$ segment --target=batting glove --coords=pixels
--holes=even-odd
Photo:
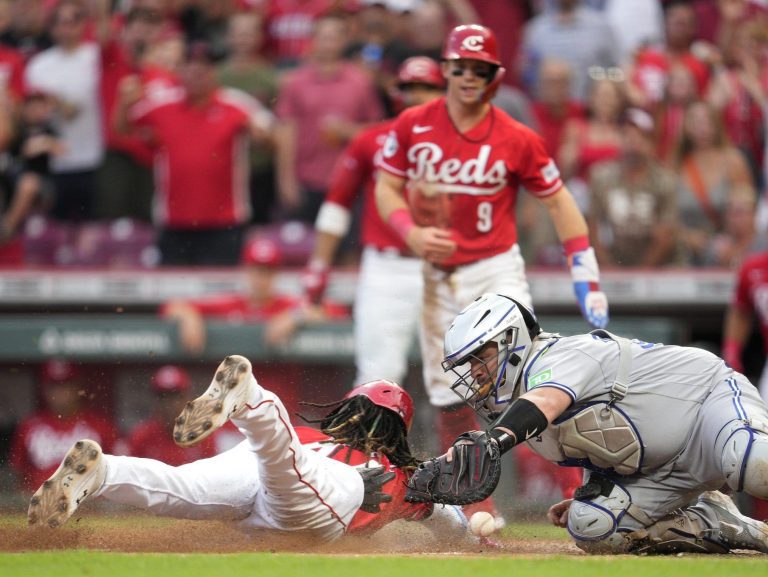
[[[323,264],[311,262],[304,271],[301,277],[301,281],[304,292],[304,296],[309,303],[316,305],[321,304],[328,286],[329,272],[328,267]]]
[[[589,247],[583,250],[575,252],[569,257],[571,275],[573,280],[574,292],[578,301],[582,315],[593,328],[605,328],[609,322],[608,303],[605,293],[600,290],[599,283],[599,269],[593,248]]]

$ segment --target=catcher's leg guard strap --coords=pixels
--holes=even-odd
[[[592,473],[587,484],[577,489],[570,507],[567,526],[569,532],[577,542],[589,542],[602,541],[608,538],[616,532],[619,520],[627,511],[631,504],[631,498],[628,492],[605,477]]]

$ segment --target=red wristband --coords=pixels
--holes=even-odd
[[[728,358],[732,358],[738,359],[741,357],[743,346],[742,344],[734,339],[726,338],[723,342],[722,349],[723,357]]]
[[[565,251],[566,256],[570,256],[575,253],[588,249],[590,246],[589,238],[586,234],[568,239],[562,243]]]
[[[410,212],[407,208],[399,208],[391,212],[387,221],[390,227],[406,242],[410,231],[415,225]]]

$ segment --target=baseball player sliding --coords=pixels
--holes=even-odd
[[[510,294],[530,307],[531,299],[524,264],[517,242],[515,206],[518,189],[523,186],[545,205],[568,256],[576,292],[583,315],[593,326],[604,327],[608,321],[607,299],[600,290],[598,266],[588,240],[587,225],[568,189],[564,186],[555,163],[546,152],[542,138],[489,103],[504,76],[493,31],[482,25],[461,25],[450,31],[442,55],[442,72],[448,84],[445,97],[403,111],[397,119],[383,147],[375,195],[380,214],[414,253],[426,261],[423,271],[424,282],[421,347],[425,381],[432,405],[443,408],[438,426],[444,444],[475,423],[472,412],[455,410],[456,399],[441,368],[443,335],[455,315],[478,295],[490,291]]]
[[[588,552],[637,553],[691,552],[724,553],[736,548],[768,552],[768,525],[742,515],[730,498],[716,489],[725,488],[768,499],[768,410],[751,383],[716,356],[702,349],[649,343],[619,337],[604,330],[568,337],[542,332],[533,314],[521,303],[501,294],[484,294],[459,313],[445,335],[444,369],[457,375],[453,388],[475,409],[492,420],[486,431],[463,433],[444,456],[423,463],[410,479],[406,499],[414,502],[469,503],[487,498],[500,479],[499,457],[523,441],[546,459],[565,466],[582,466],[590,470],[587,482],[575,492],[574,498],[551,506],[548,515],[553,524],[567,528],[577,546]]]
[[[442,539],[473,539],[467,530],[466,518],[458,507],[435,508],[430,504],[412,504],[404,502],[405,482],[417,463],[410,453],[406,433],[413,417],[413,401],[396,383],[380,380],[362,385],[350,391],[320,423],[320,430],[292,426],[281,400],[273,393],[261,387],[252,374],[250,361],[234,354],[222,361],[207,391],[187,405],[175,422],[174,439],[181,447],[197,444],[231,419],[247,439],[232,449],[213,457],[173,468],[157,460],[103,454],[98,444],[87,439],[76,442],[55,472],[32,496],[27,517],[31,526],[57,527],[65,523],[83,501],[95,497],[144,509],[156,515],[185,519],[228,520],[242,530],[265,529],[297,533],[322,541],[330,541],[350,532],[373,531],[396,519],[420,521]]]

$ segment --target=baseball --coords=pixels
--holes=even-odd
[[[469,522],[469,526],[472,533],[477,536],[486,537],[492,534],[496,530],[495,520],[492,514],[483,511],[479,511],[473,514]]]

